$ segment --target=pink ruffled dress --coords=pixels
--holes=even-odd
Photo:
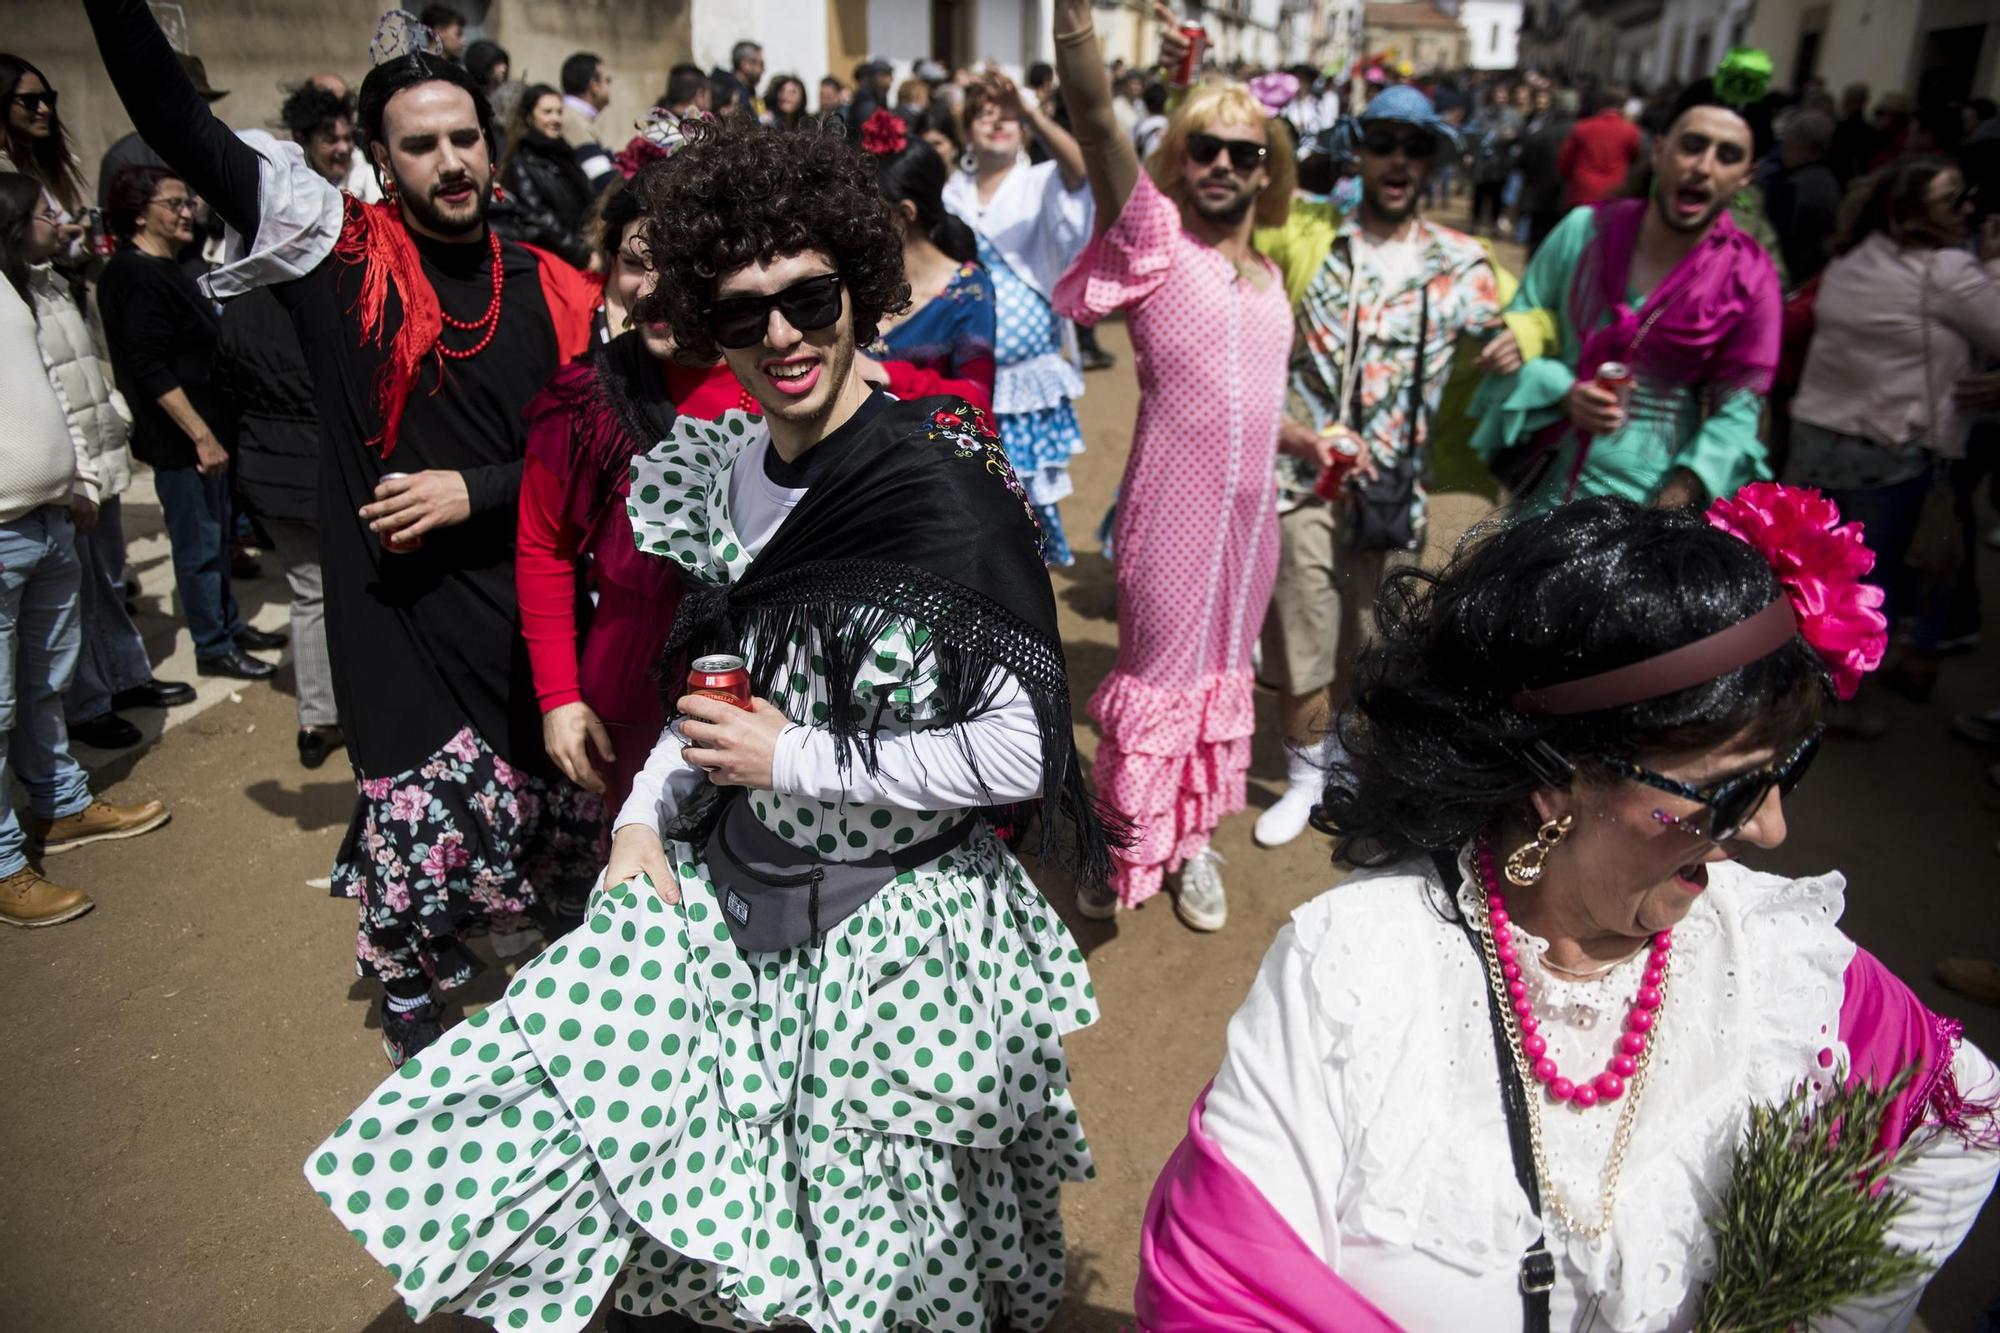
[[[1116,667],[1094,693],[1088,709],[1103,731],[1093,770],[1097,792],[1135,823],[1135,842],[1118,856],[1113,883],[1126,906],[1158,893],[1164,876],[1206,846],[1221,818],[1244,807],[1254,720],[1250,652],[1273,588],[1278,552],[1274,457],[1293,324],[1284,286],[1275,271],[1261,289],[1239,275],[1232,261],[1183,230],[1179,210],[1143,173],[1114,225],[1090,243],[1057,285],[1054,304],[1062,315],[1088,325],[1123,309],[1134,345],[1141,395],[1133,445],[1121,486],[1116,524],[1119,648]]]

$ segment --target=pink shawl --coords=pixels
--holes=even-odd
[[[1148,1201],[1141,1239],[1141,1270],[1135,1297],[1139,1333],[1311,1333],[1332,1328],[1348,1333],[1401,1333],[1400,1326],[1349,1285],[1303,1242],[1253,1184],[1202,1131],[1206,1089],[1190,1113],[1187,1136],[1167,1162]],[[1873,956],[1858,948],[1845,974],[1839,1030],[1850,1051],[1853,1076],[1882,1080],[1909,1066],[1918,1073],[1883,1129],[1883,1146],[1890,1150],[1925,1120],[1967,1135],[1982,1121],[1981,1138],[1992,1135],[1993,1108],[1967,1105],[1950,1074],[1961,1025],[1932,1013]]]

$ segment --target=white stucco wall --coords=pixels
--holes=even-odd
[[[867,0],[867,30],[871,54],[889,61],[895,66],[899,79],[918,59],[928,57],[932,47],[929,0]]]
[[[778,73],[794,74],[807,84],[809,98],[815,97],[818,78],[827,73],[828,43],[826,7],[822,0],[698,0],[691,8],[691,37],[694,61],[705,70],[729,67],[730,50],[739,39],[759,42],[764,48],[767,80]],[[850,71],[842,70],[838,74],[844,81]]]
[[[1470,39],[1471,47],[1470,65],[1475,69],[1498,70],[1514,68],[1518,63],[1518,35],[1522,10],[1521,0],[1464,0],[1460,7],[1459,17]]]

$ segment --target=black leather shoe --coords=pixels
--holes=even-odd
[[[166,708],[194,702],[196,695],[194,689],[185,683],[167,682],[154,678],[141,685],[116,693],[112,700],[114,709],[151,708]]]
[[[271,663],[238,651],[232,651],[216,657],[197,659],[197,675],[208,677],[225,677],[243,680],[261,680],[275,675],[276,667]]]
[[[333,751],[345,745],[344,731],[339,726],[313,726],[301,728],[297,735],[297,748],[301,765],[308,769],[318,769]]]
[[[127,748],[139,744],[143,739],[143,734],[138,727],[113,712],[67,727],[69,739],[98,749],[113,750]]]
[[[248,629],[236,636],[234,641],[237,648],[243,651],[274,651],[283,648],[289,639],[284,632],[267,632],[253,629]]]

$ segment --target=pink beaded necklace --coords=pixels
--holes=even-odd
[[[1506,929],[1509,922],[1504,881],[1499,876],[1490,842],[1480,839],[1476,858],[1486,903],[1484,933],[1499,965],[1518,1031],[1520,1050],[1534,1079],[1543,1085],[1552,1101],[1583,1109],[1618,1100],[1626,1092],[1626,1081],[1632,1078],[1647,1047],[1663,1001],[1672,948],[1672,930],[1660,931],[1649,940],[1650,957],[1614,1052],[1601,1074],[1579,1083],[1561,1075],[1540,1032],[1514,944]]]

